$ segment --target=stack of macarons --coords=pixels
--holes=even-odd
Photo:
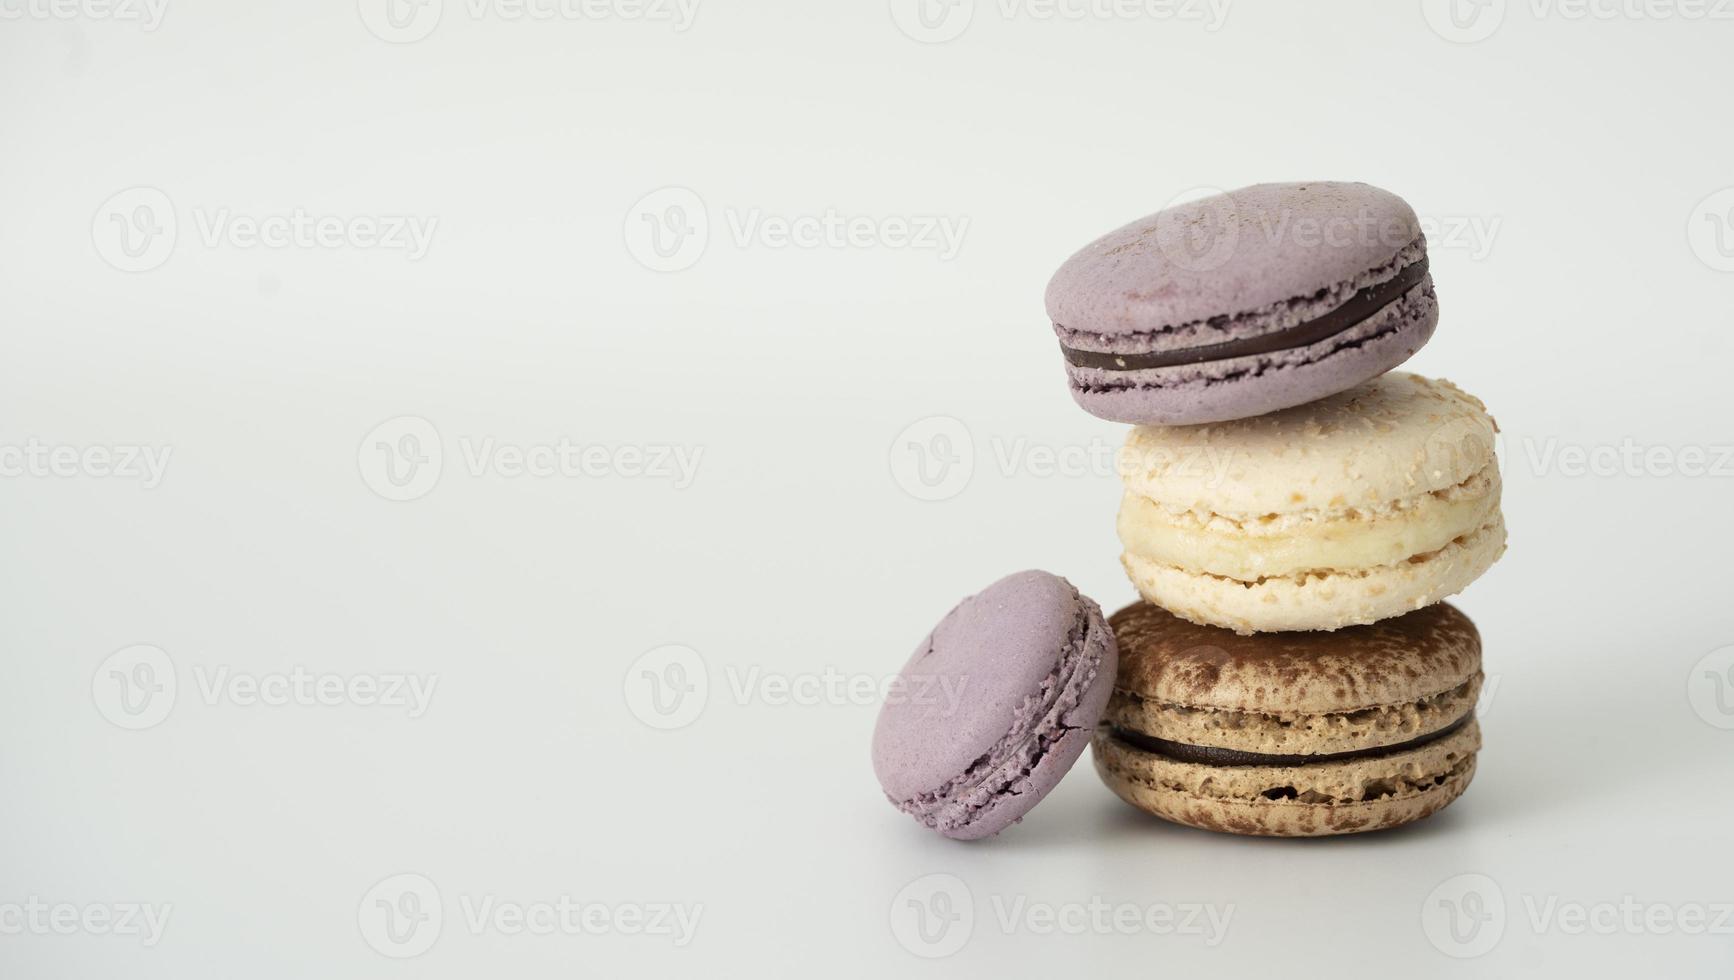
[[[1120,455],[1122,564],[1142,600],[1108,617],[1061,578],[1034,571],[1008,577],[960,605],[923,642],[905,668],[909,691],[939,686],[962,695],[944,704],[887,703],[874,734],[874,767],[891,802],[948,837],[975,838],[1002,830],[1039,802],[1091,742],[1098,773],[1124,801],[1170,821],[1213,830],[1275,836],[1320,836],[1394,827],[1429,815],[1457,798],[1471,781],[1481,737],[1473,714],[1482,678],[1479,633],[1462,612],[1441,602],[1482,575],[1505,549],[1494,423],[1480,402],[1448,382],[1392,371],[1431,338],[1439,313],[1419,220],[1401,198],[1363,183],[1264,184],[1171,208],[1104,235],[1071,257],[1048,284],[1047,303],[1076,403],[1100,418],[1133,424]]]

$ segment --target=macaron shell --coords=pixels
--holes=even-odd
[[[1077,403],[1088,412],[1113,421],[1161,425],[1193,425],[1244,418],[1305,404],[1378,376],[1402,363],[1428,341],[1438,322],[1437,298],[1426,266],[1426,240],[1413,210],[1394,194],[1363,184],[1314,182],[1258,185],[1169,208],[1104,235],[1069,258],[1049,281],[1046,307],[1065,354],[1069,385]]]
[[[1110,371],[1066,365],[1073,401],[1096,418],[1131,424],[1187,426],[1244,419],[1303,405],[1366,382],[1403,364],[1430,340],[1438,321],[1438,305],[1429,279],[1423,286],[1354,329],[1307,346],[1270,353],[1190,365],[1135,371]]]
[[[1221,767],[1182,763],[1133,748],[1101,731],[1094,741],[1092,754],[1099,775],[1114,792],[1131,805],[1166,820],[1206,830],[1256,836],[1309,837],[1349,834],[1392,828],[1431,816],[1461,796],[1473,778],[1480,741],[1479,727],[1473,722],[1454,734],[1411,751],[1369,758],[1286,767]]]
[[[1493,421],[1480,402],[1448,383],[1405,373],[1392,373],[1315,403],[1259,417],[1203,426],[1134,428],[1122,450],[1118,465],[1126,490],[1119,527],[1125,570],[1142,597],[1194,622],[1250,632],[1326,630],[1371,623],[1434,603],[1469,586],[1505,551]]]
[[[874,731],[873,768],[890,801],[948,838],[971,839],[993,835],[1021,818],[1056,785],[1082,752],[1110,696],[1117,663],[1115,640],[1099,607],[1064,580],[1040,571],[1011,575],[957,606],[921,645],[904,669],[902,695],[888,698]],[[934,696],[913,696],[924,689]]]
[[[1336,755],[1402,745],[1428,733],[1442,731],[1473,713],[1482,689],[1483,677],[1478,673],[1457,687],[1429,698],[1348,712],[1272,713],[1226,709],[1203,710],[1115,694],[1102,718],[1105,726],[1179,744],[1267,756],[1312,755]]]
[[[1267,310],[1341,285],[1391,263],[1398,253],[1423,237],[1414,209],[1396,195],[1364,183],[1307,182],[1256,185],[1190,202],[1137,220],[1098,238],[1069,258],[1052,277],[1046,291],[1046,307],[1052,322],[1066,330],[1109,338],[1162,331],[1204,321]]]
[[[1128,553],[1121,560],[1134,586],[1143,597],[1192,622],[1230,629],[1243,634],[1309,630],[1332,630],[1373,623],[1433,604],[1464,590],[1490,568],[1506,550],[1506,531],[1502,516],[1497,514],[1483,527],[1435,552],[1392,564],[1356,569],[1321,569],[1302,575],[1268,579],[1251,583],[1193,572]]]
[[[1457,485],[1478,474],[1494,457],[1497,426],[1480,401],[1449,382],[1395,371],[1322,400],[1280,412],[1214,425],[1178,427],[1139,426],[1129,433],[1118,463],[1127,489],[1169,507],[1240,518],[1382,506]]]
[[[1126,553],[1200,573],[1247,582],[1298,575],[1320,569],[1357,569],[1393,564],[1440,550],[1489,523],[1499,511],[1503,485],[1496,464],[1490,463],[1479,475],[1445,491],[1420,495],[1387,507],[1318,512],[1314,514],[1272,516],[1240,521],[1214,514],[1176,513],[1130,491],[1123,495],[1115,529]]]
[[[1216,628],[1190,624],[1146,602],[1116,612],[1112,620],[1121,652],[1113,696],[1093,744],[1097,773],[1123,800],[1165,819],[1209,830],[1273,836],[1315,836],[1352,833],[1394,826],[1432,814],[1462,793],[1472,777],[1481,736],[1474,712],[1482,681],[1480,633],[1463,613],[1443,603],[1396,619],[1332,634],[1275,633],[1244,637]]]
[[[1364,627],[1333,633],[1289,633],[1247,636],[1188,622],[1157,606],[1142,602],[1123,607],[1110,618],[1120,648],[1116,687],[1140,699],[1199,709],[1265,712],[1282,715],[1351,712],[1431,698],[1462,686],[1481,670],[1481,641],[1474,623],[1453,605],[1442,603]]]
[[[1142,601],[1117,612],[1111,620],[1121,650],[1114,694],[1102,719],[1105,726],[1171,742],[1265,755],[1333,755],[1397,745],[1444,730],[1473,713],[1481,687],[1481,645],[1472,621],[1444,602],[1391,620],[1332,633],[1276,633],[1241,636],[1224,629],[1194,624]]]
[[[897,799],[911,799],[942,787],[992,751],[1013,730],[1035,724],[1028,712],[1045,708],[1036,697],[1055,670],[1082,614],[1078,595],[1064,580],[1037,570],[1010,575],[958,604],[920,644],[899,673],[903,696],[887,698],[876,724],[873,746],[874,769],[887,793]]]
[[[1023,818],[1039,801],[1047,796],[1073,767],[1090,743],[1095,728],[1112,694],[1113,667],[1110,661],[1085,683],[1076,705],[1054,715],[1041,729],[1037,737],[1049,742],[1034,754],[1035,764],[1025,771],[996,780],[997,786],[985,795],[989,801],[977,809],[969,823],[941,832],[954,839],[973,840],[995,835]],[[1112,636],[1104,626],[1096,644],[1111,646]]]

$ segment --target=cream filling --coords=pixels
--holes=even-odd
[[[1127,554],[1186,571],[1250,582],[1320,569],[1349,570],[1396,564],[1415,556],[1435,552],[1482,526],[1499,507],[1500,485],[1496,463],[1492,463],[1462,484],[1378,507],[1243,519],[1170,510],[1143,496],[1129,492],[1124,495],[1118,521],[1118,534]]]

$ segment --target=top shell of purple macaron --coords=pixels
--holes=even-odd
[[[1044,572],[1026,571],[1002,579],[955,607],[919,645],[881,709],[873,739],[873,768],[890,801],[949,838],[970,839],[993,835],[1018,820],[1057,784],[1085,748],[1111,692],[1116,663],[1114,640],[1098,606],[1063,579]]]
[[[1098,238],[1069,258],[1053,276],[1046,290],[1047,312],[1063,335],[1093,335],[1106,342],[1129,334],[1174,331],[1206,321],[1256,312],[1318,293],[1390,264],[1401,252],[1424,239],[1414,210],[1401,197],[1364,183],[1312,182],[1263,184],[1195,200],[1140,219]]]

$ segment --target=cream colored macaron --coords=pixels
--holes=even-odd
[[[1494,424],[1481,402],[1451,384],[1406,373],[1392,373],[1332,397],[1276,413],[1222,424],[1134,428],[1120,453],[1120,470],[1125,487],[1118,525],[1126,571],[1143,597],[1192,622],[1251,632],[1326,630],[1372,623],[1430,605],[1465,588],[1491,566],[1505,548]]]

